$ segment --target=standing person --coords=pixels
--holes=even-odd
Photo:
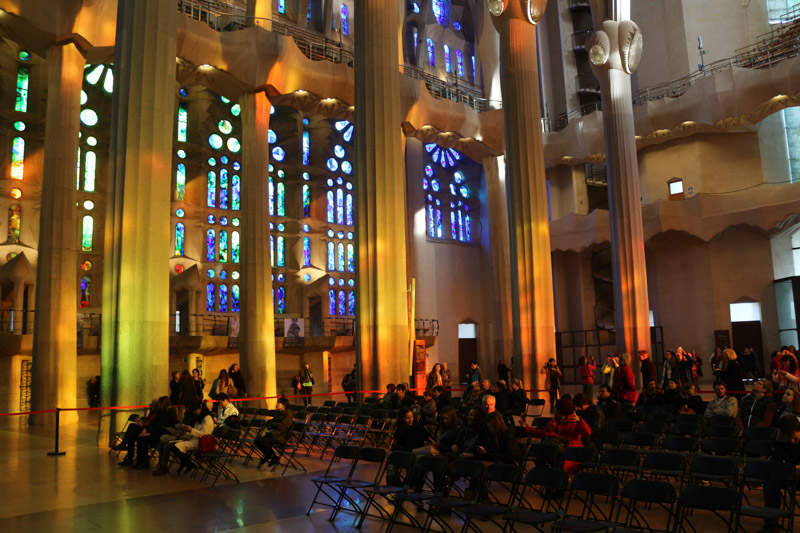
[[[583,392],[588,398],[592,398],[593,396],[594,372],[596,368],[595,360],[591,354],[589,354],[588,359],[582,355],[579,359],[579,369],[583,388]]]
[[[426,390],[433,390],[435,387],[443,385],[443,381],[441,373],[442,364],[436,363],[431,371],[427,376],[426,386]]]
[[[466,384],[469,386],[476,382],[481,382],[484,380],[483,373],[475,360],[470,363],[470,367],[466,375]]]
[[[723,360],[726,361],[725,369],[721,376],[723,382],[726,386],[727,391],[731,391],[731,395],[738,399],[744,397],[744,386],[742,378],[742,373],[736,352],[729,348],[723,351]]]
[[[703,377],[703,371],[702,369],[703,365],[703,361],[701,357],[697,353],[695,349],[690,352],[694,363],[694,372],[695,382],[696,384],[699,378]]]
[[[510,384],[510,380],[513,370],[513,366],[506,366],[504,359],[501,359],[498,364],[498,379],[505,382],[507,386]]]
[[[601,366],[601,372],[604,376],[604,384],[608,386],[609,388],[613,388],[613,384],[614,376],[619,365],[618,360],[619,355],[615,353],[614,355],[609,355],[606,362]]]
[[[661,377],[662,389],[666,391],[668,387],[669,381],[673,379],[673,360],[672,353],[670,350],[666,350],[664,357],[664,364],[663,362]]]
[[[446,361],[442,363],[441,371],[443,386],[446,392],[450,393],[452,389],[452,379],[450,370]]]
[[[714,354],[711,357],[709,362],[711,366],[713,377],[714,375],[714,383],[719,383],[717,382],[723,381],[723,359],[722,348],[716,346]]]
[[[172,378],[169,383],[170,392],[169,396],[171,404],[174,406],[182,405],[180,401],[180,390],[179,386],[180,376],[180,372],[174,371],[172,374]]]
[[[195,368],[192,371],[193,386],[194,384],[196,398],[199,400],[203,400],[203,391],[205,384],[205,380],[201,378],[199,369]]]
[[[89,405],[89,407],[100,407],[100,377],[99,375],[89,379],[87,383],[87,394]]]
[[[643,389],[645,389],[650,381],[656,379],[656,368],[649,354],[646,350],[639,350],[638,355],[640,362],[640,367]]]
[[[179,403],[186,409],[198,401],[197,396],[192,377],[188,370],[184,370],[181,374],[179,384]]]
[[[637,397],[634,374],[630,367],[631,357],[627,352],[620,355],[620,365],[617,369],[614,378],[614,389],[616,393],[617,399],[620,403],[626,402],[631,404],[635,404]]]
[[[230,366],[228,373],[228,377],[233,381],[233,386],[236,390],[235,395],[231,396],[231,389],[226,393],[233,398],[243,398],[247,397],[246,387],[244,378],[240,371],[239,365],[235,363]]]
[[[233,386],[232,381],[229,377],[227,370],[225,368],[221,369],[217,378],[213,382],[209,394],[209,398],[216,400],[220,394],[225,394],[229,397],[236,397],[236,393],[239,392]]]
[[[562,376],[562,372],[558,367],[555,358],[550,358],[544,367],[540,370],[540,374],[545,374],[545,381],[544,385],[549,394],[551,411],[555,410],[556,402],[559,398],[560,382]]]
[[[347,402],[352,404],[355,400],[356,382],[354,378],[354,374],[346,374],[342,381],[342,386],[343,390],[346,394]]]
[[[307,406],[312,404],[312,400],[311,395],[313,392],[314,379],[310,367],[309,363],[302,363],[300,371],[300,383],[301,387],[300,392],[303,397],[304,405]]]
[[[694,361],[691,357],[681,346],[676,351],[676,364],[679,375],[680,383],[683,384],[696,382],[693,369],[694,365]]]
[[[741,363],[743,379],[750,381],[756,381],[756,368],[755,352],[748,347],[745,347],[741,357]]]

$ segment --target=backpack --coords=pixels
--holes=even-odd
[[[201,453],[205,453],[212,452],[216,451],[216,443],[215,438],[211,435],[206,435],[199,438],[198,449]]]

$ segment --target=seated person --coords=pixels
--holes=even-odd
[[[702,398],[697,394],[697,390],[694,384],[690,383],[686,383],[681,387],[679,395],[674,405],[675,412],[681,414],[703,414],[705,407]]]
[[[573,401],[577,414],[587,423],[593,432],[598,430],[603,426],[604,420],[604,416],[602,410],[596,405],[591,402],[589,397],[582,393],[577,393],[574,398]]]
[[[416,449],[424,447],[429,443],[430,435],[427,429],[419,421],[415,420],[414,413],[409,407],[404,407],[399,410],[397,424],[391,449],[393,451],[403,451],[412,452]]]
[[[232,416],[238,417],[235,419],[238,420],[239,414],[238,408],[231,402],[227,394],[223,393],[218,393],[217,398],[219,406],[217,421],[220,425],[227,425],[226,422]]]
[[[793,416],[800,419],[800,392],[794,389],[786,389],[783,394],[781,400],[777,406],[776,416],[776,420],[780,421],[780,418],[787,416]]]
[[[448,454],[452,459],[459,458],[464,458],[469,459],[474,457],[477,447],[487,447],[487,431],[485,422],[487,415],[484,409],[479,407],[474,407],[469,410],[467,417],[465,426],[458,433],[454,441],[451,445]]]
[[[773,461],[786,462],[796,467],[800,466],[800,420],[793,416],[781,417],[778,425],[780,433],[776,441],[772,458]],[[765,506],[779,508],[781,497],[779,485],[775,483],[764,482],[764,500]],[[778,533],[784,531],[775,519],[766,518],[764,528],[759,532],[770,533]]]
[[[448,406],[438,413],[438,423],[432,437],[432,443],[431,454],[436,455],[440,453],[446,453],[450,450],[453,443],[455,443],[460,427],[460,421],[456,409],[452,406]]]
[[[528,402],[527,394],[523,388],[522,381],[518,379],[514,379],[511,383],[511,389],[508,398],[508,414],[516,415],[520,415],[525,412]]]
[[[482,395],[481,404],[487,415],[497,411],[496,407],[497,403],[496,397],[490,394]]]
[[[554,417],[545,429],[525,427],[525,433],[535,437],[552,437],[566,440],[566,446],[583,447],[583,440],[591,435],[591,429],[586,422],[577,415],[572,400],[561,398],[556,403]],[[580,465],[570,461],[564,461],[564,470],[571,475],[578,472]]]
[[[493,384],[490,390],[490,394],[494,396],[496,400],[496,410],[500,412],[501,414],[506,415],[508,408],[508,390],[506,386],[503,382],[499,381]]]
[[[260,467],[266,463],[270,466],[276,465],[280,457],[274,453],[273,447],[285,445],[291,434],[293,418],[292,412],[288,408],[290,404],[287,398],[283,397],[278,399],[277,403],[275,416],[266,423],[267,432],[262,436],[255,439],[254,444],[263,454],[258,466]]]
[[[603,422],[602,429],[606,429],[610,421],[615,420],[620,420],[622,417],[621,404],[612,398],[612,393],[610,387],[607,385],[601,385],[599,389],[598,401],[597,405],[603,413]]]
[[[162,436],[169,434],[168,429],[175,426],[178,422],[178,412],[176,407],[172,405],[169,396],[163,396],[158,399],[158,405],[156,417],[151,423],[147,425],[139,435],[136,442],[136,456],[134,469],[145,469],[149,467],[149,452],[150,448],[158,444]]]
[[[651,379],[646,385],[645,389],[639,396],[635,404],[637,408],[646,408],[649,406],[653,406],[653,407],[662,405],[664,393],[658,388],[655,380]]]
[[[395,385],[390,383],[386,387],[386,393],[382,396],[381,401],[391,404],[395,395],[396,387]]]
[[[180,423],[175,426],[177,433],[178,441],[166,441],[166,447],[161,446],[165,441],[159,441],[159,465],[152,475],[165,475],[168,471],[169,455],[174,454],[181,462],[178,473],[184,470],[191,470],[194,466],[187,452],[199,448],[199,439],[203,436],[211,435],[214,427],[214,422],[209,410],[203,401],[197,401],[189,406],[187,410],[192,415],[194,422],[192,426]]]
[[[678,384],[676,380],[670,379],[667,382],[666,388],[663,393],[662,401],[662,405],[666,406],[670,406],[674,405],[677,400],[679,395]]]
[[[434,425],[437,421],[437,407],[434,398],[434,394],[432,390],[426,390],[423,394],[422,400],[420,403],[421,422],[426,425]]]
[[[441,412],[444,408],[452,404],[452,398],[450,394],[445,390],[443,386],[437,386],[433,389],[436,405],[437,411]]]
[[[486,447],[478,446],[476,450],[476,458],[484,461],[499,462],[507,464],[520,464],[522,457],[522,452],[515,433],[506,425],[503,415],[498,411],[489,414],[486,421],[487,427],[487,443]]]
[[[156,417],[158,406],[158,398],[154,398],[151,402],[149,412],[147,418],[141,418],[134,423],[128,425],[126,429],[123,437],[119,444],[112,446],[111,449],[117,451],[127,450],[127,453],[124,459],[117,464],[120,466],[130,466],[134,464],[134,460],[136,439],[146,426],[150,424]]]
[[[755,383],[751,393],[746,395],[742,400],[736,418],[737,426],[741,430],[747,427],[757,426],[758,427],[770,427],[773,423],[776,412],[776,406],[772,396],[772,386],[770,381],[762,380]]]
[[[391,409],[399,409],[403,407],[411,407],[414,403],[415,398],[408,390],[407,386],[401,383],[396,386],[395,390],[395,394],[392,398],[390,405]]]
[[[714,385],[715,398],[710,401],[707,406],[703,416],[707,419],[713,416],[735,417],[738,411],[738,402],[734,397],[727,395],[727,389],[724,383],[719,382]]]

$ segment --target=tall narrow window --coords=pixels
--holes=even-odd
[[[240,197],[241,191],[240,178],[238,175],[234,174],[231,179],[231,209],[236,210],[240,210]]]
[[[277,241],[276,251],[277,257],[277,267],[285,267],[285,236],[278,236]]]
[[[476,69],[476,62],[475,55],[471,55],[472,69],[472,81],[473,83],[477,83]]]
[[[348,292],[348,315],[353,316],[355,315],[355,292],[351,290],[351,291]]]
[[[17,73],[16,94],[15,111],[22,112],[27,112],[28,108],[29,68],[25,66],[19,66]]]
[[[278,12],[281,14],[285,14],[286,4],[285,0],[278,0]]]
[[[341,317],[346,315],[346,302],[345,291],[339,291],[338,296],[338,313]]]
[[[435,47],[434,42],[431,38],[427,38],[427,47],[429,59],[429,63],[431,67],[435,66]]]
[[[207,230],[206,239],[206,261],[216,261],[216,241],[215,230],[211,228]]]
[[[185,244],[185,226],[182,222],[177,222],[175,229],[175,256],[185,256],[184,242]]]
[[[180,201],[185,200],[186,171],[186,165],[180,162],[177,166],[175,196],[175,200]],[[87,152],[87,158],[89,154],[93,152]]]
[[[436,235],[439,239],[443,237],[443,231],[442,216],[441,211],[440,209],[436,209]]]
[[[270,257],[271,259],[270,264],[274,269],[275,265],[275,239],[274,235],[270,235]]]
[[[456,217],[456,213],[455,211],[451,211],[450,216],[451,214],[451,239],[456,240],[458,236],[457,230]]]
[[[227,285],[221,284],[218,289],[219,293],[219,312],[228,312],[228,290]]]
[[[282,286],[278,288],[277,295],[277,314],[284,314],[286,307],[285,296],[286,292],[285,287]]]
[[[341,272],[345,271],[345,260],[344,243],[337,243],[337,270]]]
[[[207,207],[216,207],[216,172],[212,171],[208,171],[207,188]]]
[[[311,262],[310,237],[303,237],[303,246],[302,253],[303,263],[303,267],[311,266]]]
[[[240,235],[238,231],[233,231],[231,234],[231,257],[233,263],[240,263]]]
[[[274,216],[274,179],[270,175],[269,179],[268,190],[268,210],[270,216]]]
[[[335,244],[332,242],[327,242],[327,271],[335,271]]]
[[[456,53],[457,71],[458,76],[463,78],[464,76],[464,72],[463,55],[461,50],[460,49],[456,49]]]
[[[336,314],[336,291],[332,289],[330,290],[329,291],[329,315],[331,316],[335,316]]]
[[[96,187],[96,170],[97,160],[95,152],[91,151],[87,151],[85,154],[84,163],[84,191],[89,192],[94,192]]]
[[[24,175],[25,142],[25,140],[21,137],[15,137],[12,142],[11,167],[11,178],[14,179],[22,180]]]
[[[240,289],[238,284],[231,285],[231,312],[239,312],[240,308],[239,304],[240,296]]]
[[[310,165],[310,133],[307,131],[303,131],[302,138],[302,151],[303,165]]]
[[[468,214],[464,217],[465,239],[467,241],[471,241],[471,218],[469,214]]]
[[[188,122],[188,105],[184,102],[180,102],[178,108],[178,119],[177,140],[180,142],[187,142]]]
[[[429,204],[428,207],[427,220],[428,218],[428,235],[431,237],[435,237],[435,229],[434,210],[433,205]]]
[[[8,214],[8,225],[7,240],[9,244],[18,244],[20,241],[21,213],[21,208],[19,204],[13,204],[9,207]]]
[[[77,155],[76,178],[76,190],[80,190],[81,170],[81,148],[79,147],[77,151]]]
[[[80,281],[80,308],[87,308],[91,306],[91,278],[87,276],[83,276]]]
[[[228,262],[228,234],[226,230],[221,230],[219,233],[219,262]]]
[[[346,225],[354,225],[353,206],[353,198],[352,194],[346,194],[346,205],[345,203],[346,210]]]
[[[347,246],[347,272],[354,272],[354,245],[350,242]]]
[[[348,8],[346,4],[341,4],[340,8],[341,22],[342,32],[345,36],[349,36],[349,15]]]
[[[337,205],[337,224],[345,224],[344,213],[344,194],[342,189],[337,189],[336,193],[337,199],[336,197]]]
[[[451,64],[450,49],[449,45],[444,44],[444,59],[446,71],[447,73],[451,73],[452,69]]]
[[[206,311],[211,312],[215,311],[215,287],[213,283],[208,283],[206,289]]]
[[[334,205],[334,192],[329,190],[327,193],[327,222],[331,223],[335,223],[334,210],[335,212]]]
[[[303,217],[310,217],[310,208],[311,198],[310,189],[310,185],[304,184],[302,189]]]
[[[285,216],[285,184],[280,181],[277,185],[277,201],[276,216]]]
[[[221,169],[219,176],[219,209],[228,209],[228,192],[229,178],[227,169]]]
[[[418,41],[418,29],[414,26],[411,31],[412,44],[413,48],[413,62],[416,66],[417,63]]]
[[[81,246],[81,250],[87,252],[92,251],[93,247],[93,217],[90,215],[85,215],[82,220],[82,229]]]

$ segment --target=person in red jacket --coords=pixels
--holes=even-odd
[[[616,370],[614,378],[614,388],[617,399],[620,403],[627,402],[635,404],[637,398],[637,394],[635,380],[633,372],[630,366],[631,360],[631,356],[627,353],[623,353],[620,357],[620,365]]]
[[[597,368],[593,357],[590,353],[587,358],[583,356],[579,358],[579,370],[580,372],[584,395],[589,398],[593,398],[594,370]]]
[[[578,447],[584,447],[583,441],[588,439],[591,434],[591,429],[587,423],[575,413],[575,408],[573,402],[570,398],[562,398],[557,401],[554,417],[544,429],[528,427],[524,428],[525,433],[531,436],[543,438],[552,437],[566,439],[567,446]],[[573,475],[579,471],[579,464],[566,460],[563,467],[568,474]]]

